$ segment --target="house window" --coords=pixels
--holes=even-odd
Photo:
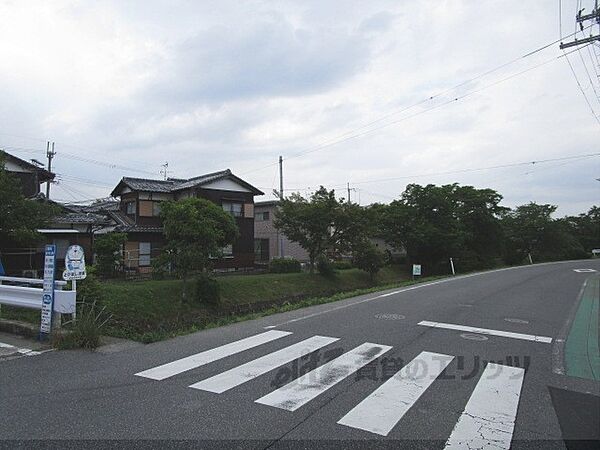
[[[233,257],[233,248],[232,244],[230,244],[222,248],[222,252],[224,257]]]
[[[270,257],[269,250],[269,239],[254,239],[255,261],[269,261]]]
[[[159,202],[153,202],[153,208],[152,215],[156,217],[160,216],[161,208],[161,203]]]
[[[151,243],[149,242],[139,242],[139,266],[150,266],[151,262]]]
[[[255,215],[257,221],[267,221],[270,219],[270,215],[269,211],[263,211],[265,212],[260,212],[256,213],[256,217]]]
[[[223,202],[222,205],[224,211],[229,212],[232,216],[237,217],[243,217],[243,205],[242,203],[232,202]]]
[[[126,205],[126,214],[131,215],[135,215],[136,213],[136,202],[127,202]]]

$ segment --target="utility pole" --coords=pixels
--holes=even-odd
[[[168,177],[168,166],[169,166],[168,162],[165,162],[165,164],[161,165],[162,169],[161,169],[160,173],[163,174],[164,180],[166,181]]]
[[[350,185],[348,181],[347,186],[347,203],[350,204]]]
[[[597,0],[596,1],[594,10],[590,14],[582,15],[583,9],[577,12],[576,18],[576,22],[580,24],[580,28],[583,33],[584,28],[583,23],[584,22],[595,19],[598,24],[600,24],[600,8]],[[562,50],[568,48],[590,43],[597,41],[600,41],[600,35],[594,36],[590,34],[590,36],[586,38],[578,39],[574,39],[573,41],[566,43],[560,43],[560,49]]]
[[[279,198],[281,202],[284,198],[283,177],[283,159],[281,155],[279,157]],[[277,235],[279,247],[279,255],[282,259],[284,256],[284,248],[283,237],[278,230]]]
[[[51,149],[50,148],[50,143],[51,142],[47,141],[47,157],[48,161],[47,168],[48,172],[51,172],[52,162],[52,160],[56,154],[55,150],[54,149],[54,142],[52,142]],[[50,190],[51,180],[48,180],[46,184],[46,199],[49,200],[50,198]]]

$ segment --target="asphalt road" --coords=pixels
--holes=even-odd
[[[0,447],[63,446],[82,447],[81,439],[91,440],[85,447],[148,446],[158,447],[343,448],[381,447],[432,448],[478,448],[570,448],[589,445],[598,437],[595,420],[600,416],[600,382],[565,375],[564,342],[575,314],[583,283],[600,272],[600,260],[539,265],[489,272],[368,295],[196,333],[171,340],[110,353],[74,351],[55,352],[0,362]],[[574,272],[580,268],[596,269],[596,274]],[[456,326],[478,328],[483,330],[439,328]]]

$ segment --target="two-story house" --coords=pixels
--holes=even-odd
[[[5,170],[10,173],[14,177],[19,180],[22,193],[25,197],[30,198],[40,194],[40,184],[50,182],[55,178],[55,174],[48,171],[40,164],[42,163],[37,164],[23,160],[0,149],[0,160],[3,161]]]
[[[161,248],[164,244],[160,215],[161,202],[196,197],[204,198],[213,202],[235,217],[240,234],[236,242],[224,250],[224,257],[215,262],[215,269],[235,269],[250,268],[254,266],[254,196],[263,195],[261,191],[235,175],[229,169],[188,179],[176,179],[158,180],[124,177],[110,194],[120,200],[119,210],[110,213],[117,224],[112,230],[126,232],[128,237],[124,250],[126,270],[140,272],[150,272],[152,259],[159,254]]]
[[[267,263],[275,257],[291,257],[303,262],[309,262],[308,252],[297,243],[291,241],[284,235],[279,232],[274,225],[274,220],[277,209],[278,201],[274,200],[271,201],[257,202],[255,205],[255,254],[257,263]]]

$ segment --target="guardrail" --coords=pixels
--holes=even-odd
[[[41,310],[42,306],[42,293],[43,289],[40,287],[21,286],[24,284],[29,285],[42,285],[44,280],[38,279],[0,276],[0,304]],[[67,282],[58,279],[55,284],[54,312],[60,314],[75,314],[76,310],[76,290],[67,291],[61,289],[66,286]],[[7,282],[12,284],[3,284]]]

